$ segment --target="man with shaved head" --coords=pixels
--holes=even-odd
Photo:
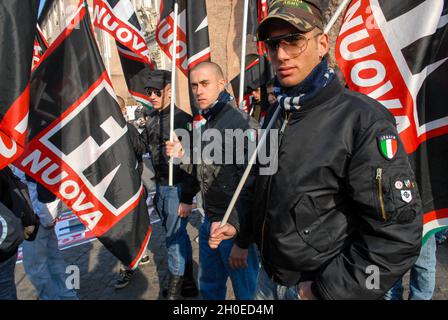
[[[196,176],[198,184],[192,187],[196,193],[200,189],[202,195],[205,218],[200,228],[199,243],[199,260],[200,268],[199,281],[200,291],[204,299],[211,300],[223,300],[226,296],[226,282],[230,275],[236,299],[253,299],[259,266],[257,255],[253,245],[240,250],[240,254],[247,257],[246,263],[238,268],[231,268],[229,264],[229,258],[234,239],[222,241],[215,250],[211,249],[208,243],[210,234],[218,228],[245,169],[245,164],[230,163],[206,159],[204,151],[199,164],[189,165],[189,169]],[[190,73],[190,81],[195,99],[199,108],[199,114],[195,119],[201,118],[196,123],[203,126],[194,125],[197,134],[206,135],[208,130],[219,132],[222,138],[222,146],[218,144],[218,149],[222,148],[222,159],[231,156],[224,153],[229,151],[229,144],[233,144],[231,159],[235,159],[238,154],[243,154],[247,160],[247,147],[235,144],[236,139],[231,139],[229,143],[225,138],[229,131],[240,129],[243,133],[248,129],[257,129],[258,125],[256,121],[245,113],[237,109],[233,97],[225,90],[226,82],[220,66],[212,62],[202,62],[193,68]],[[226,227],[238,231],[241,220],[246,216],[249,206],[254,178],[250,177],[244,188]],[[167,153],[179,158],[183,156],[183,151],[174,152],[181,149],[179,145],[167,142]],[[203,141],[201,148],[193,148],[193,150],[205,150],[215,143],[214,139],[209,139],[213,141]],[[189,215],[191,211],[191,205],[180,203],[180,211]],[[217,153],[221,151],[214,149]]]

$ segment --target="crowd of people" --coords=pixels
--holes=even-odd
[[[431,299],[435,286],[436,240],[434,235],[422,247],[422,206],[414,175],[397,131],[394,117],[377,101],[344,87],[328,63],[329,37],[324,32],[323,9],[316,2],[279,0],[272,3],[267,16],[258,27],[258,40],[264,42],[276,77],[266,85],[269,109],[255,112],[257,119],[239,109],[226,87],[227,83],[220,66],[213,62],[201,62],[190,70],[189,78],[200,122],[175,105],[174,129],[185,129],[193,135],[195,129],[203,134],[211,128],[225,137],[227,130],[256,130],[272,124],[266,143],[275,148],[277,169],[270,174],[261,174],[262,164],[258,163],[252,168],[228,220],[223,225],[222,220],[236,189],[248,166],[248,162],[191,161],[192,155],[212,144],[212,140],[196,142],[179,137],[170,142],[171,73],[162,69],[151,72],[145,89],[153,108],[144,114],[138,128],[128,122],[128,133],[136,155],[139,172],[147,190],[155,190],[154,205],[165,229],[169,277],[163,296],[170,300],[195,297],[212,300],[226,300],[226,281],[230,278],[236,299],[290,299],[294,300],[331,299],[403,299],[402,276],[411,269],[410,299]],[[39,299],[77,299],[76,292],[64,288],[64,260],[58,250],[54,227],[60,202],[34,181],[27,181],[30,197],[19,210],[9,199],[14,192],[10,180],[21,181],[8,171],[9,177],[2,180],[2,212],[9,212],[9,218],[22,217],[25,206],[30,216],[35,217],[32,208],[39,218],[22,224],[37,234],[23,244],[25,271],[38,292]],[[193,275],[192,243],[186,228],[195,195],[201,196],[204,216],[199,233],[199,272],[197,281]],[[15,299],[14,268],[17,251],[4,254],[0,266],[0,299]],[[135,272],[123,266],[116,284],[116,289],[125,288]],[[246,160],[251,157],[247,144],[239,145],[233,140],[233,154],[225,156],[235,159],[240,152]],[[169,184],[169,157],[178,158],[173,171],[173,186]],[[276,144],[271,141],[272,129],[278,133]],[[397,148],[385,150],[380,146],[393,143]],[[126,114],[124,99],[118,98],[122,111]],[[259,91],[254,89],[255,102],[260,103]],[[222,140],[222,153],[228,152],[227,143]],[[440,233],[437,238],[440,243],[446,235]],[[140,264],[150,261],[147,254]]]

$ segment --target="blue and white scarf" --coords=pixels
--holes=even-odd
[[[285,111],[298,111],[304,103],[316,97],[320,90],[330,83],[334,79],[335,75],[334,70],[328,67],[328,63],[327,59],[323,59],[311,72],[300,84],[294,87],[285,89],[282,88],[277,78],[276,77],[273,92],[277,98],[279,104]]]

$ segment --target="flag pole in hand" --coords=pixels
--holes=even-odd
[[[241,57],[240,72],[239,97],[238,104],[239,108],[242,108],[243,99],[244,95],[245,70],[245,62],[246,48],[247,30],[248,10],[249,0],[244,0],[243,22],[242,41]]]
[[[176,73],[177,51],[176,53],[177,45],[178,18],[178,2],[174,0],[174,21],[173,40],[171,50],[172,61],[171,72],[171,93],[170,116],[170,142],[173,143],[174,139],[174,107],[176,99]],[[173,186],[173,163],[174,159],[171,155],[169,162],[169,186]]]
[[[280,111],[281,107],[277,105],[277,108],[274,113],[267,127],[259,141],[256,149],[252,155],[250,159],[247,167],[240,181],[234,194],[223,218],[221,222],[221,228],[226,224],[239,196],[244,185],[247,179],[258,154],[259,150],[264,144],[267,134],[276,120]],[[344,0],[339,6],[325,28],[323,33],[328,33],[335,23],[339,16],[350,1],[351,0]],[[242,81],[240,80],[240,100],[242,100],[242,92],[241,85]],[[244,69],[240,75],[240,79],[244,78]],[[245,6],[246,6],[248,0],[244,0],[246,1]],[[246,13],[246,19],[247,17],[247,11]],[[243,32],[243,38],[245,35]],[[245,12],[247,8],[245,7]]]

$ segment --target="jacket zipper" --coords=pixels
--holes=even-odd
[[[376,179],[378,182],[378,191],[380,206],[381,211],[381,215],[384,221],[386,221],[386,215],[385,211],[383,195],[382,184],[382,168],[377,168],[376,173]]]
[[[291,112],[287,112],[287,114],[281,128],[280,133],[279,150],[281,145],[283,139],[284,133],[289,122],[289,120],[291,116]],[[267,213],[265,210],[264,218],[262,226],[261,244],[261,248],[260,255],[261,261],[263,264],[263,260],[264,240],[264,233],[266,221]],[[270,188],[271,183],[272,179],[272,175],[269,179],[268,190],[267,198],[269,198]],[[268,201],[268,200],[269,199],[265,200]]]

